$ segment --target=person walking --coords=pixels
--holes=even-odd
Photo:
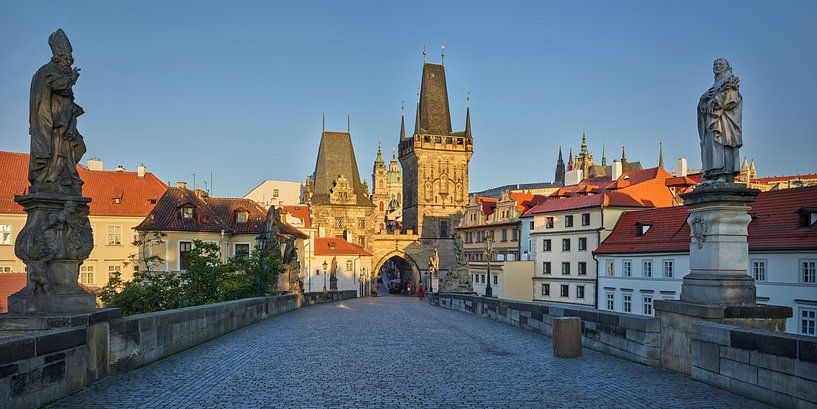
[[[419,286],[418,291],[417,289],[418,297],[421,301],[422,300],[424,299],[425,291],[424,285],[421,283]]]

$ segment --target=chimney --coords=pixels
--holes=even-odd
[[[145,178],[146,168],[143,164],[138,165],[140,166],[137,166],[137,176],[140,178]]]
[[[92,158],[88,160],[87,165],[89,170],[94,171],[102,171],[103,169],[103,161],[97,158]]]
[[[206,199],[208,197],[208,193],[205,191],[201,189],[195,189],[194,192],[196,196],[202,199]]]
[[[677,159],[677,174],[676,176],[682,177],[687,176],[687,162],[686,158],[681,158]]]
[[[186,189],[187,185],[186,182],[185,182],[180,181],[176,183],[177,187],[182,189]]]
[[[621,177],[623,172],[621,160],[614,160],[612,166],[612,172],[611,177],[613,182],[617,180]]]
[[[124,172],[125,170],[125,168],[121,164],[117,166],[115,170],[117,172]]]

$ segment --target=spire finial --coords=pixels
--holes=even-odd
[[[606,166],[606,148],[604,142],[603,143],[603,148],[602,153],[601,164],[602,166]]]
[[[658,167],[663,168],[664,168],[663,155],[662,146],[662,142],[659,142],[659,162]]]
[[[347,113],[347,133],[350,133],[350,115],[351,114]]]
[[[426,61],[426,57],[427,53],[426,48],[426,44],[423,44],[423,53],[422,51],[423,57],[423,62],[425,65]]]
[[[401,116],[404,116],[405,100],[402,100],[401,103]]]
[[[326,112],[322,113],[322,132],[324,132],[326,131],[325,124],[325,113]]]
[[[445,51],[445,45],[441,45],[441,64],[444,65]]]
[[[468,91],[467,94],[466,100],[467,108],[470,108],[470,91]]]

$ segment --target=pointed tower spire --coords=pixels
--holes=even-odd
[[[564,185],[565,173],[565,165],[563,159],[561,146],[560,145],[558,156],[555,173],[554,180],[554,184],[562,186]]]
[[[470,92],[468,92],[466,99],[466,104],[467,106],[466,111],[466,115],[465,134],[466,138],[470,139],[472,138],[470,120]]]
[[[587,156],[588,153],[586,139],[586,134],[584,129],[583,128],[581,146],[579,156],[583,157]]]
[[[572,153],[572,147],[569,152],[569,157],[568,161],[567,168],[568,171],[572,171],[574,169],[574,165]]]
[[[625,149],[624,145],[622,145],[622,153],[621,160],[622,164],[626,162]]]
[[[659,160],[658,167],[663,169],[664,168],[663,153],[662,148],[662,144],[663,143],[659,142]]]
[[[606,157],[605,144],[603,143],[602,157],[601,160],[601,166],[606,167]]]
[[[405,139],[406,137],[405,130],[404,109],[404,100],[401,104],[401,122],[400,135],[400,139],[401,141]]]
[[[415,135],[420,133],[420,109],[419,100],[416,105],[415,125],[415,129],[414,133]]]
[[[326,112],[322,113],[322,132],[324,132],[326,131],[325,122],[325,113]]]

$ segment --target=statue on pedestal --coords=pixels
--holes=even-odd
[[[719,58],[714,61],[713,70],[715,77],[715,82],[701,97],[697,108],[698,126],[702,158],[703,175],[707,183],[723,182],[728,183],[734,183],[734,176],[740,174],[739,148],[743,146],[742,137],[742,115],[743,101],[739,89],[739,78],[732,73],[732,69],[728,61],[723,58]]]
[[[442,281],[441,287],[441,291],[460,292],[473,292],[472,282],[462,240],[459,234],[454,234],[454,252],[456,259],[456,265],[453,270],[449,268]]]
[[[35,73],[32,80],[30,96],[30,128],[31,146],[29,172],[30,187],[26,195],[15,197],[15,201],[24,207],[27,214],[26,224],[15,241],[15,254],[27,265],[27,285],[19,292],[9,296],[9,312],[19,314],[58,314],[92,312],[96,308],[94,296],[86,292],[78,284],[79,268],[93,248],[93,237],[89,220],[89,198],[82,197],[82,182],[77,171],[77,165],[86,149],[83,139],[77,129],[77,118],[85,112],[74,101],[73,87],[79,76],[79,68],[73,68],[72,46],[64,32],[59,29],[49,36],[48,43],[52,51],[52,58]]]

